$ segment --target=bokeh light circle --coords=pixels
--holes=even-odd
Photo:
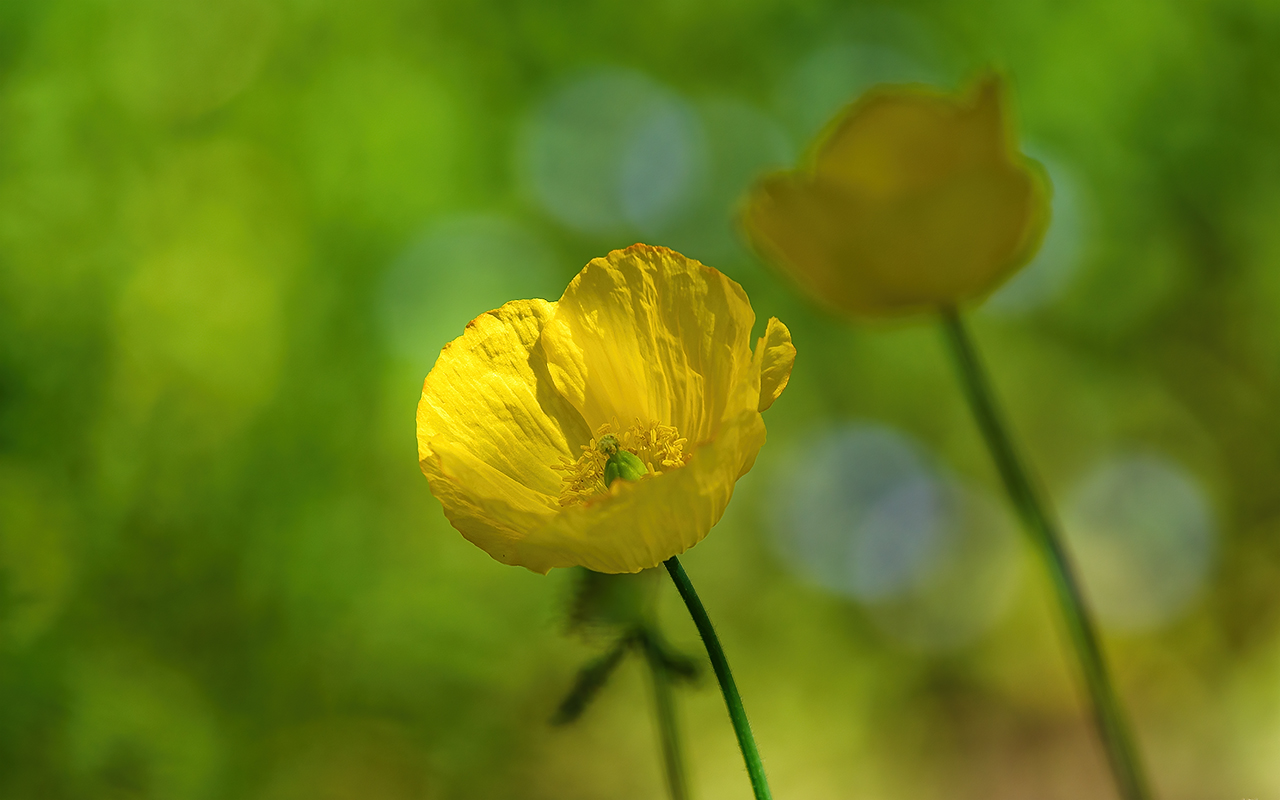
[[[1208,579],[1216,555],[1217,519],[1202,483],[1180,465],[1164,457],[1144,453],[1113,456],[1095,465],[1069,494],[1064,509],[1064,521],[1072,554],[1078,563],[1089,603],[1105,626],[1120,630],[1143,630],[1161,627],[1180,618],[1190,607]]]
[[[536,297],[555,300],[564,286],[557,274],[555,253],[537,234],[514,220],[493,214],[448,216],[430,223],[386,268],[377,297],[376,315],[390,349],[395,355],[429,368],[445,343],[461,335],[469,320],[508,301]]]
[[[695,110],[677,94],[639,72],[611,69],[587,73],[561,87],[536,107],[525,125],[520,143],[520,168],[529,193],[548,214],[579,233],[608,234],[629,230],[656,234],[673,222],[696,196],[704,176],[707,148],[702,124]]]
[[[800,576],[826,589],[859,602],[878,626],[898,641],[926,651],[961,646],[989,628],[1007,609],[1020,574],[1016,535],[1006,511],[999,505],[936,468],[925,449],[904,434],[879,424],[844,424],[823,430],[795,449],[785,461],[771,499],[769,522],[777,549]]]
[[[836,112],[854,101],[866,90],[879,83],[894,83],[937,82],[938,76],[907,53],[887,42],[836,42],[816,49],[797,63],[778,88],[778,107],[801,141],[807,141],[820,132]]]
[[[937,486],[915,445],[889,428],[857,425],[829,429],[813,440],[793,462],[777,488],[773,508],[773,531],[784,554],[811,579],[829,590],[861,600],[872,601],[904,593],[926,572],[940,536],[941,521]]]
[[[702,99],[697,107],[708,146],[705,174],[698,191],[679,218],[666,225],[662,233],[664,241],[680,251],[721,268],[740,259],[746,251],[736,224],[736,212],[746,193],[755,181],[773,171],[790,167],[794,161],[794,148],[786,131],[774,117],[757,107],[738,98],[722,95]]]

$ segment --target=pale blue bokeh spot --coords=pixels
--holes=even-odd
[[[510,300],[531,298],[558,299],[565,280],[559,274],[555,253],[534,231],[509,218],[500,215],[478,214],[445,217],[428,224],[386,268],[376,300],[376,315],[390,350],[397,356],[429,368],[444,345],[462,334],[469,320]]]
[[[1119,630],[1148,630],[1171,624],[1189,611],[1211,573],[1217,549],[1218,522],[1205,489],[1198,479],[1175,461],[1149,453],[1115,455],[1095,465],[1067,496],[1064,517],[1069,544],[1080,569],[1089,604],[1105,626]]]
[[[611,68],[586,73],[557,89],[533,110],[523,129],[519,145],[519,165],[527,190],[540,207],[562,224],[582,234],[622,234],[634,230],[657,232],[681,213],[697,193],[704,174],[706,155],[705,135],[696,112],[682,97],[640,72]]]
[[[1007,612],[1020,579],[1021,565],[1015,529],[1003,505],[966,486],[938,467],[923,447],[904,434],[879,424],[844,424],[815,433],[784,459],[771,501],[770,520],[775,545],[787,561],[804,579],[861,603],[872,622],[892,638],[912,649],[936,651],[962,646],[986,631]]]

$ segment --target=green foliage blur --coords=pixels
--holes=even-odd
[[[974,315],[974,328],[1026,451],[1067,520],[1150,771],[1163,798],[1280,797],[1280,78],[1280,5],[1271,0],[1153,3],[919,0],[884,6],[826,0],[726,2],[167,0],[6,0],[0,4],[0,797],[10,800],[657,798],[664,794],[649,688],[640,659],[629,659],[574,726],[547,724],[580,666],[604,651],[608,636],[569,633],[572,572],[543,577],[495,563],[450,528],[415,464],[414,404],[436,354],[474,316],[515,297],[556,297],[586,260],[638,240],[675,247],[742,282],[762,321],[775,314],[791,326],[799,354],[791,386],[767,416],[771,437],[719,527],[684,560],[724,638],[778,798],[1085,798],[1112,792],[1038,565],[1020,544],[932,323],[852,328],[815,311],[747,252],[732,227],[737,199],[760,171],[791,165],[831,114],[877,80],[922,80],[954,88],[988,64],[1008,71],[1027,152],[1044,161],[1055,183],[1055,223],[1040,259]],[[843,540],[808,540],[810,513],[847,498],[840,459],[882,451],[973,498],[977,551],[920,569],[910,525],[863,479],[876,513],[832,531],[889,531],[865,550],[887,559],[842,566]],[[747,780],[715,685],[707,679],[679,695],[695,797],[746,797]],[[668,583],[654,589],[666,636],[683,652],[701,654],[697,637]]]

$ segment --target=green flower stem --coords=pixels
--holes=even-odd
[[[688,800],[689,796],[677,725],[670,675],[666,662],[651,635],[644,634],[641,641],[646,660],[650,668],[667,783],[671,800]]]
[[[1109,676],[1097,634],[1057,526],[1046,505],[1038,496],[1027,469],[1020,460],[997,405],[990,383],[964,322],[955,308],[942,310],[943,328],[969,404],[1013,505],[1047,568],[1091,698],[1096,723],[1122,797],[1126,800],[1149,800],[1152,795],[1140,758],[1131,736],[1126,718]]]
[[[756,800],[772,800],[764,770],[745,711],[727,660],[709,617],[692,584],[677,558],[673,556],[664,563],[689,611],[707,650],[716,677],[720,685],[750,778]]]

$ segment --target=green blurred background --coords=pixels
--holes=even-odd
[[[639,240],[676,247],[741,281],[762,320],[776,314],[791,326],[800,353],[790,388],[769,413],[770,440],[720,525],[684,561],[723,634],[778,798],[1093,798],[1112,794],[1038,566],[1022,545],[931,324],[852,328],[811,309],[738,243],[731,212],[754,174],[792,162],[829,115],[875,81],[923,80],[953,88],[990,63],[1010,74],[1027,151],[1046,163],[1056,186],[1054,223],[1039,259],[973,316],[976,332],[1024,445],[1060,508],[1162,798],[1280,798],[1280,6],[1271,0],[1165,3],[919,0],[888,6],[806,0],[583,2],[8,0],[0,4],[0,797],[11,799],[660,798],[664,793],[647,681],[638,660],[628,663],[576,726],[546,724],[577,668],[605,644],[565,633],[572,573],[541,576],[497,564],[450,529],[416,466],[413,406],[436,353],[472,317],[513,297],[555,297],[587,259]],[[714,682],[680,693],[696,798],[745,798],[748,783]],[[700,645],[669,584],[658,596],[667,636],[690,654]]]

